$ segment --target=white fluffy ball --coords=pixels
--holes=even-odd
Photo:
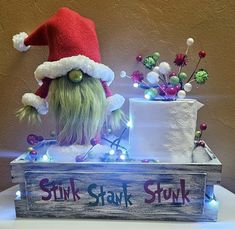
[[[190,46],[194,43],[194,39],[192,38],[188,38],[187,41],[186,41],[188,46]]]
[[[169,64],[166,62],[161,62],[159,65],[159,72],[165,75],[169,74],[171,72],[171,68]]]
[[[152,71],[147,74],[147,78],[148,82],[152,83],[150,84],[155,84],[159,82],[159,74],[156,72]]]
[[[123,78],[127,77],[126,76],[126,72],[125,71],[121,71],[120,73],[120,77]]]
[[[184,90],[180,90],[180,92],[179,90],[177,94],[178,98],[183,99],[186,97],[186,92]]]
[[[158,74],[159,70],[159,66],[155,66],[152,71],[157,72]]]
[[[184,85],[184,89],[186,92],[190,92],[192,89],[192,84],[191,83],[187,83]]]

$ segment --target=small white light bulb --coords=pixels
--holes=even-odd
[[[131,121],[128,121],[126,124],[127,127],[131,127],[132,125]]]
[[[45,153],[42,158],[43,161],[49,161],[49,158]]]
[[[125,160],[126,158],[127,157],[123,154],[121,154],[120,157],[121,160]]]
[[[109,152],[110,155],[114,155],[115,153],[115,152],[112,148]]]
[[[145,99],[149,100],[150,99],[150,95],[148,94],[146,94],[144,95]]]
[[[133,82],[133,87],[136,88],[140,87],[139,86],[139,84],[135,82],[134,84]]]
[[[21,196],[21,191],[17,190],[19,191],[16,191],[16,197],[20,198]]]

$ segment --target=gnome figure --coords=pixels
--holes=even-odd
[[[32,122],[40,120],[40,115],[45,115],[48,111],[49,105],[54,113],[56,120],[56,124],[57,140],[59,145],[64,146],[72,145],[76,144],[81,145],[88,145],[92,139],[99,138],[102,129],[104,125],[113,128],[117,128],[124,114],[118,109],[124,104],[124,98],[119,94],[112,95],[109,86],[114,79],[114,72],[108,67],[101,63],[101,60],[98,41],[95,29],[95,25],[92,20],[86,18],[67,8],[61,8],[51,17],[37,28],[29,35],[23,32],[13,36],[13,43],[15,48],[20,51],[27,51],[31,45],[40,46],[48,45],[49,49],[49,56],[47,61],[38,66],[34,73],[36,79],[39,85],[39,87],[35,93],[27,93],[23,95],[22,102],[24,106],[17,113],[20,120],[25,118]],[[49,104],[48,106],[47,97],[49,98]]]

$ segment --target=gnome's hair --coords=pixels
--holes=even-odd
[[[123,119],[124,122],[124,113],[119,109],[114,111],[108,116],[106,116],[106,100],[104,90],[101,81],[84,73],[83,80],[79,83],[74,83],[69,80],[67,76],[63,76],[52,80],[49,90],[49,103],[55,115],[56,123],[57,140],[60,145],[82,144],[85,145],[90,144],[91,139],[98,136],[101,132],[102,127],[114,130],[120,127],[120,124]],[[29,106],[25,106],[19,110],[17,114],[20,119],[27,118],[29,122],[36,122],[40,120],[37,110]]]

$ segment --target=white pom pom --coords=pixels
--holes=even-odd
[[[121,71],[120,73],[120,77],[123,78],[127,77],[126,76],[126,72],[125,71]]]
[[[22,97],[22,102],[24,105],[28,105],[33,107],[37,110],[39,114],[44,115],[48,113],[48,104],[46,100],[37,95],[33,93],[25,93]]]
[[[15,35],[14,35],[12,39],[14,48],[21,52],[27,51],[30,47],[31,46],[26,46],[24,43],[25,38],[27,38],[28,37],[27,33],[23,32],[20,33]]]
[[[159,66],[155,66],[152,71],[159,73]]]
[[[125,101],[125,99],[122,95],[116,94],[113,95],[109,97],[107,97],[106,102],[106,110],[107,114],[111,114],[111,112],[120,108],[121,108]]]
[[[156,72],[152,71],[147,74],[147,78],[148,82],[152,83],[150,84],[155,84],[159,82],[159,74]]]
[[[180,92],[179,90],[177,94],[178,98],[183,99],[186,97],[186,92],[184,90],[180,90]]]
[[[187,43],[188,46],[192,46],[194,42],[194,39],[192,38],[188,38],[186,43]]]
[[[190,92],[192,89],[192,84],[191,83],[187,83],[184,85],[184,89],[186,92]]]
[[[165,75],[169,74],[171,70],[171,69],[170,65],[166,62],[161,62],[159,65],[159,72]]]

